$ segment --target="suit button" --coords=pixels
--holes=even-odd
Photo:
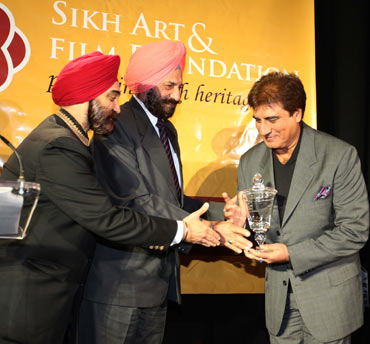
[[[280,235],[280,231],[277,231],[276,233],[279,237]]]
[[[284,280],[283,283],[284,287],[285,286],[287,285],[287,281]]]

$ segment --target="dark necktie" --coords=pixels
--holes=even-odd
[[[158,127],[160,134],[160,139],[165,150],[170,166],[177,192],[178,199],[180,200],[181,198],[181,189],[179,183],[178,177],[174,163],[171,151],[168,137],[167,130],[165,126],[164,121],[159,119],[157,122],[156,126]]]

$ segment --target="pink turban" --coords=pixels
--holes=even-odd
[[[182,72],[185,64],[186,48],[182,42],[164,41],[150,43],[141,47],[131,56],[124,78],[125,83],[132,92],[136,94],[151,89],[164,79],[168,75],[179,66]]]
[[[59,74],[55,83],[52,89],[52,97],[55,103],[60,106],[65,106],[83,103],[92,100],[106,91],[117,81],[117,75],[120,63],[120,57],[117,55],[105,55],[100,52],[96,51],[77,58],[66,65]]]

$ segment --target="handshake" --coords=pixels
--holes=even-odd
[[[258,261],[260,263],[264,262],[268,264],[275,263],[285,263],[290,262],[290,257],[288,249],[286,245],[282,243],[264,244],[257,248],[253,248],[253,243],[245,238],[250,237],[251,233],[246,229],[244,229],[249,212],[246,204],[242,198],[242,192],[238,193],[238,203],[236,197],[230,198],[227,193],[223,193],[223,197],[226,203],[223,210],[226,221],[221,221],[217,222],[211,221],[201,220],[200,216],[207,211],[209,207],[207,202],[198,210],[192,213],[183,220],[188,229],[184,235],[183,240],[193,243],[203,245],[208,247],[222,245],[232,250],[237,253],[244,253],[247,258]]]
[[[243,251],[250,249],[254,244],[245,238],[250,236],[250,232],[244,228],[248,212],[247,206],[241,197],[241,192],[238,196],[239,200],[239,206],[237,203],[236,196],[231,199],[227,193],[223,193],[223,197],[225,201],[225,205],[223,210],[226,221],[213,221],[203,220],[199,217],[204,214],[209,208],[209,204],[205,203],[201,208],[187,216],[183,219],[184,225],[184,233],[183,240],[195,244],[200,244],[204,246],[211,247],[222,245],[230,249],[239,254]]]

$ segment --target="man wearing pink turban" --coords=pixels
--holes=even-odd
[[[217,245],[220,237],[210,228],[210,224],[200,220],[199,216],[207,207],[187,218],[183,222],[148,216],[113,204],[99,184],[94,173],[94,165],[87,134],[89,130],[104,134],[111,132],[120,109],[118,103],[120,88],[117,77],[120,60],[119,56],[110,56],[95,52],[80,57],[67,64],[58,77],[52,91],[53,101],[61,107],[58,112],[46,118],[22,143],[17,149],[23,160],[26,181],[39,183],[41,187],[40,199],[29,227],[27,237],[22,240],[0,240],[0,343],[54,344],[75,342],[72,333],[67,331],[78,314],[79,299],[95,246],[96,236],[119,245],[140,245],[162,250],[185,239],[190,242],[202,243],[207,246]],[[18,163],[14,153],[5,164],[1,180],[16,180],[19,175]]]
[[[172,219],[181,218],[201,206],[201,202],[184,195],[180,152],[176,129],[168,119],[174,114],[176,107],[180,102],[182,86],[182,74],[185,65],[186,49],[182,42],[162,41],[145,45],[137,50],[131,57],[124,78],[125,82],[134,95],[131,100],[121,106],[121,113],[117,120],[116,127],[112,135],[95,135],[93,148],[97,174],[99,180],[111,196],[112,202],[144,213]],[[79,344],[161,343],[163,339],[168,300],[180,302],[179,252],[189,252],[190,246],[182,243],[165,252],[160,253],[130,245],[123,249],[118,248],[101,241],[97,245],[92,264],[87,280],[80,316]],[[241,235],[246,235],[246,230],[226,222],[219,222],[214,227],[221,235],[228,247],[240,253],[240,249],[247,247],[249,242]]]

